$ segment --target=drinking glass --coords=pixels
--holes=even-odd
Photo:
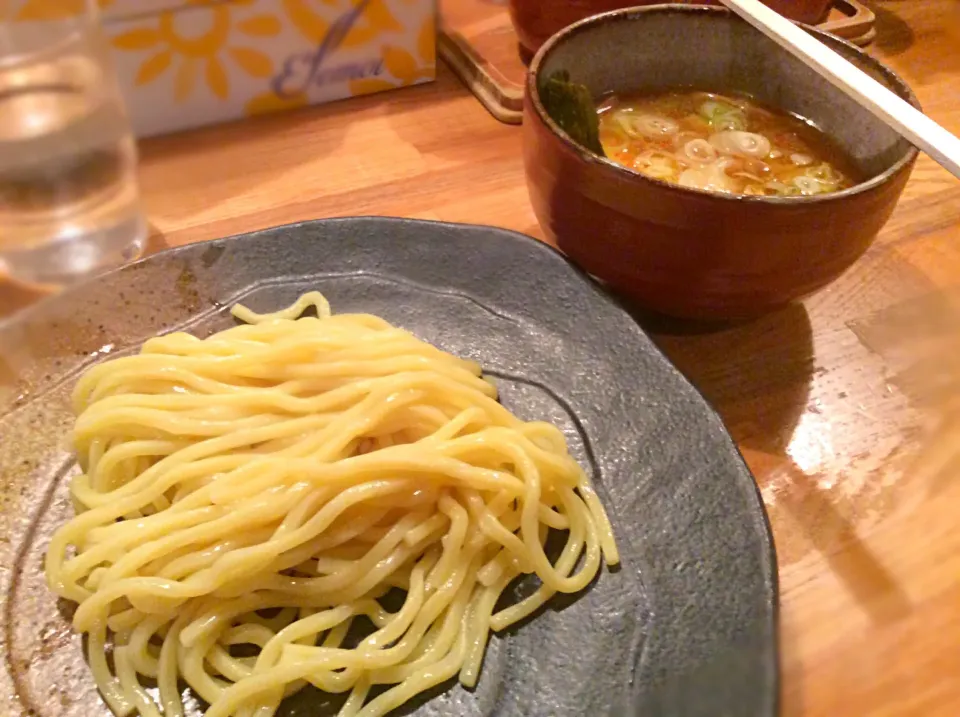
[[[136,172],[136,147],[100,26],[97,8],[93,1],[46,0],[55,19],[36,21],[3,21],[0,25],[0,266],[16,279],[47,284],[67,284],[138,257],[145,243],[147,228],[140,201]]]

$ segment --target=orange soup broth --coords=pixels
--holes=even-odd
[[[733,193],[760,193],[771,196],[781,192],[743,190],[761,183],[755,179],[778,182],[788,185],[796,178],[824,165],[839,173],[834,192],[853,186],[860,180],[860,174],[842,151],[837,148],[829,137],[810,123],[795,116],[763,105],[749,98],[696,91],[675,91],[661,94],[610,96],[598,107],[600,126],[600,141],[608,158],[624,166],[654,177],[637,159],[652,150],[674,159],[680,172],[688,167],[682,159],[676,159],[677,150],[686,141],[699,138],[707,140],[719,130],[699,110],[707,100],[738,107],[746,124],[742,130],[766,136],[772,147],[771,154],[762,159],[735,157],[725,171],[731,178],[744,180]],[[676,122],[680,128],[676,134],[660,137],[631,138],[625,134],[615,120],[618,111],[624,111],[665,117]],[[809,158],[810,162],[800,166],[790,158],[798,155]]]

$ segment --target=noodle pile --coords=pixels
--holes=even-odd
[[[75,444],[82,473],[70,485],[77,515],[55,533],[46,556],[47,580],[57,594],[79,604],[72,623],[88,637],[88,659],[101,693],[116,714],[175,717],[185,714],[178,682],[185,681],[209,706],[206,717],[268,717],[283,699],[309,683],[326,692],[346,694],[340,716],[380,717],[417,694],[454,676],[467,686],[476,684],[490,630],[500,630],[530,614],[557,592],[570,593],[586,588],[601,566],[619,561],[610,524],[585,474],[568,453],[562,433],[552,424],[521,421],[500,405],[477,364],[453,357],[372,315],[332,315],[322,294],[310,293],[282,312],[262,316],[236,305],[234,315],[244,323],[201,340],[181,332],[146,341],[141,352],[90,368],[75,387]],[[496,611],[501,593],[516,576],[533,573],[543,583],[531,596]],[[565,531],[566,545],[553,564],[543,549],[549,530]],[[312,304],[320,317],[299,317]],[[159,704],[146,689],[156,684]]]

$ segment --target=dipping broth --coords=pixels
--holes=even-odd
[[[608,158],[647,176],[691,188],[737,194],[768,196],[810,196],[839,191],[857,183],[851,164],[832,144],[828,137],[810,124],[790,114],[762,106],[747,98],[692,91],[608,98],[599,106],[600,141]]]

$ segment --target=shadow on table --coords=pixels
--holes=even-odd
[[[877,16],[876,25],[877,33],[876,46],[884,56],[894,57],[897,71],[906,76],[911,83],[923,82],[935,75],[948,77],[960,70],[960,54],[954,49],[960,41],[960,4],[953,2],[918,2],[914,0],[888,0],[881,2],[875,0],[869,4]]]
[[[505,158],[519,163],[521,157],[520,146],[520,126],[505,124],[493,117],[442,61],[437,65],[437,80],[432,83],[389,93],[392,101],[383,108],[390,119],[390,128],[405,142],[424,155],[435,156],[464,167],[474,166],[475,161],[488,161],[491,165],[491,180],[503,171]],[[504,129],[515,137],[515,145],[501,140]],[[489,122],[479,131],[473,115]],[[423,128],[425,124],[438,126],[442,131],[424,132]],[[476,147],[478,151],[476,157],[464,153],[464,147]],[[449,175],[456,167],[438,168],[438,174]],[[488,133],[495,141],[488,141]],[[451,181],[444,175],[444,182]]]
[[[790,519],[803,527],[803,532],[814,548],[824,559],[862,609],[867,613],[874,624],[881,625],[890,623],[909,613],[911,609],[909,598],[894,576],[864,543],[857,534],[851,520],[844,516],[830,498],[831,493],[819,489],[820,476],[807,474],[790,461],[784,469],[787,487],[777,492],[775,507],[770,506],[771,513],[788,514]]]
[[[812,378],[816,370],[811,325],[804,306],[798,304],[752,322],[724,326],[681,323],[647,315],[635,314],[660,348],[699,389],[720,414],[739,447],[750,452],[752,468],[778,534],[790,534],[785,521],[799,528],[803,545],[791,544],[780,551],[780,566],[785,567],[813,551],[819,552],[874,622],[883,624],[908,612],[910,602],[894,578],[856,535],[854,525],[832,501],[833,495],[820,489],[823,475],[806,473],[795,464],[788,451],[795,429],[808,408]]]
[[[738,445],[770,453],[783,454],[808,401],[810,382],[814,369],[812,335],[809,319],[803,305],[797,304],[754,321],[732,324],[710,324],[677,321],[636,311],[631,311],[663,352],[719,412]]]
[[[900,2],[886,3],[875,1],[870,3],[870,8],[876,15],[875,27],[877,32],[877,36],[874,46],[888,56],[893,56],[901,54],[913,46],[915,38],[913,31],[908,24],[892,10],[884,6],[888,5],[895,9]]]

